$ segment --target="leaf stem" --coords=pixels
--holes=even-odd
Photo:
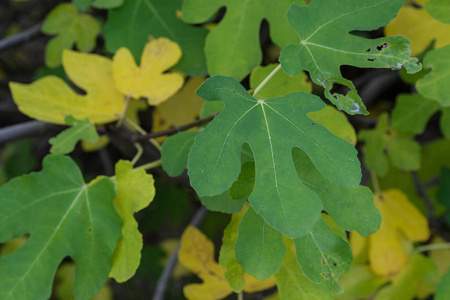
[[[144,129],[134,122],[129,119],[125,117],[124,119],[123,119],[126,125],[127,125],[141,134],[147,134],[147,133]]]
[[[133,169],[136,170],[142,169],[147,170],[152,169],[158,167],[162,165],[162,161],[161,160],[157,160],[140,166]]]
[[[131,99],[131,95],[130,94],[125,97],[125,103],[116,125],[116,127],[120,127],[125,119],[126,119],[125,115],[129,106],[129,104]]]
[[[432,244],[421,246],[418,247],[413,250],[413,253],[418,253],[425,252],[433,250],[441,250],[450,249],[450,243],[441,243],[437,244]]]
[[[240,300],[244,300],[243,292],[242,291],[237,294],[237,299]]]
[[[135,136],[131,136],[131,140],[135,142],[140,141],[147,140],[151,138],[154,138],[162,136],[169,136],[177,133],[197,126],[202,124],[213,120],[218,114],[217,112],[216,114],[205,117],[189,123],[185,124],[181,126],[175,127],[169,129],[156,132],[152,132],[147,134]]]
[[[135,164],[141,157],[143,153],[143,147],[138,143],[134,143],[135,148],[136,146],[137,152],[133,158],[131,162],[132,165],[136,165]]]
[[[380,194],[380,188],[378,180],[375,172],[372,171],[370,172],[372,181],[374,188],[374,190],[376,194]]]
[[[255,88],[253,95],[254,98],[267,83],[281,68],[281,64],[279,64],[262,82]]]

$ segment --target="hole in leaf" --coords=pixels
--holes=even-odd
[[[367,60],[372,62],[376,60],[376,58],[367,58]]]
[[[338,83],[333,83],[333,86],[330,92],[333,96],[335,93],[345,95],[351,90],[350,88],[344,85],[342,85]],[[337,98],[335,95],[334,97],[337,99]]]
[[[370,52],[371,50],[371,48],[369,48],[364,52]]]
[[[380,51],[385,48],[387,47],[387,43],[385,43],[376,47],[378,51]]]

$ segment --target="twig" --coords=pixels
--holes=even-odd
[[[420,180],[417,173],[413,171],[412,173],[411,171],[412,178],[416,187],[416,189],[418,193],[423,199],[427,208],[427,217],[431,224],[431,221],[435,222],[434,213],[434,206],[431,200],[428,196],[425,189],[420,181]],[[435,225],[437,224],[432,224]]]
[[[40,23],[35,25],[26,30],[9,37],[0,40],[0,51],[16,46],[27,41],[36,36],[40,33],[43,22]]]
[[[175,127],[169,129],[151,133],[143,135],[136,135],[131,137],[132,142],[137,142],[146,140],[162,136],[169,136],[177,133],[197,126],[202,124],[213,120],[218,114],[217,112],[216,114],[212,115],[206,117],[181,126]]]
[[[178,245],[174,252],[173,252],[166,265],[159,280],[158,281],[155,293],[152,300],[163,300],[168,283],[171,275],[173,271],[178,260],[178,254],[180,247],[180,243]],[[208,211],[203,205],[197,211],[191,220],[190,225],[197,227],[201,224],[203,220],[207,215]]]
[[[48,123],[40,121],[30,121],[10,126],[0,129],[0,146],[6,143],[24,138],[34,137],[46,134],[52,132],[58,132],[66,128],[65,126]]]

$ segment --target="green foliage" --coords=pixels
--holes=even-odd
[[[442,115],[440,121],[441,130],[444,136],[448,138],[450,137],[450,107],[441,106],[437,101],[428,99],[423,97],[419,94],[400,94],[396,100],[396,105],[392,113],[392,124],[398,131],[408,132],[418,134],[423,132],[428,121],[433,114],[442,109]]]
[[[444,300],[449,298],[450,296],[450,270],[443,276],[441,281],[437,287],[435,297],[434,299],[437,300]]]
[[[83,120],[76,120],[70,115],[66,117],[65,121],[67,125],[72,126],[58,134],[55,138],[51,138],[49,142],[52,146],[50,150],[51,153],[67,154],[73,151],[77,142],[83,139],[83,140],[91,142],[96,142],[98,139],[98,135],[94,125],[92,125],[87,118]]]
[[[293,242],[288,239],[284,239],[287,249],[287,253],[282,263],[280,270],[274,275],[277,282],[277,286],[279,293],[281,299],[304,300],[329,300],[333,299],[333,294],[323,287],[324,283],[318,285],[310,281],[305,275],[300,267],[296,262],[296,256],[293,247]]]
[[[96,38],[101,29],[98,21],[90,15],[79,13],[77,9],[73,4],[63,3],[56,7],[47,17],[41,29],[43,33],[50,35],[57,35],[47,44],[46,53],[46,65],[53,68],[61,65],[62,53],[64,49],[71,49],[75,43],[78,50],[84,52],[89,52],[93,50],[96,44]]]
[[[393,279],[391,284],[380,292],[375,298],[377,300],[406,300],[413,299],[421,285],[425,284],[427,285],[436,286],[438,282],[438,275],[436,266],[431,259],[420,254],[417,254],[412,257],[410,264],[397,275]]]
[[[108,20],[105,26],[104,31],[106,43],[106,47],[110,52],[114,52],[121,47],[125,47],[129,49],[138,62],[144,46],[149,38],[167,37],[180,45],[183,55],[181,59],[174,68],[189,75],[200,76],[206,74],[206,67],[205,58],[202,50],[204,46],[204,40],[208,30],[203,28],[190,26],[182,22],[176,15],[176,11],[181,9],[181,4],[182,0],[173,0],[169,1],[161,0],[127,0],[121,7],[109,11]]]
[[[382,176],[386,174],[389,168],[388,156],[393,166],[405,171],[411,171],[419,169],[420,165],[420,146],[418,143],[411,139],[411,135],[404,133],[397,132],[392,126],[388,124],[388,114],[382,114],[379,118],[376,128],[372,130],[361,130],[358,136],[359,140],[366,142],[364,161],[368,168],[372,171]]]
[[[281,71],[274,71],[276,72],[269,82],[262,87],[258,92],[258,99],[264,100],[265,99],[279,97],[294,92],[298,92],[302,91],[310,93],[312,90],[312,85],[307,76],[303,71],[293,77]],[[255,88],[262,83],[262,81],[279,65],[275,64],[271,64],[263,67],[261,66],[254,68],[250,76],[250,87]]]
[[[227,190],[237,178],[240,170],[240,151],[243,143],[249,143],[255,158],[256,172],[262,176],[256,178],[255,186],[249,200],[252,206],[269,224],[289,237],[300,237],[310,230],[319,219],[322,207],[320,199],[298,179],[294,166],[291,151],[292,147],[299,147],[307,153],[318,170],[329,180],[339,185],[354,188],[359,184],[361,173],[355,150],[351,145],[336,137],[320,125],[313,122],[305,116],[308,112],[322,109],[326,105],[317,97],[303,93],[294,93],[264,101],[253,99],[238,82],[229,77],[215,76],[203,84],[197,91],[198,95],[209,101],[219,100],[225,103],[225,108],[196,139],[189,155],[188,167],[191,184],[200,196],[212,196]]]
[[[262,55],[259,44],[259,32],[262,20],[267,20],[270,25],[270,37],[275,44],[281,47],[299,41],[294,32],[287,22],[286,13],[292,3],[304,4],[304,0],[279,0],[275,2],[270,0],[261,1],[255,0],[242,1],[238,0],[229,1],[225,3],[221,0],[185,0],[183,4],[183,20],[189,24],[206,23],[220,7],[226,6],[227,10],[223,19],[216,28],[211,30],[206,39],[205,50],[208,66],[208,72],[211,76],[218,75],[230,76],[240,81],[255,67],[261,63]]]
[[[239,233],[236,241],[235,248],[237,261],[242,265],[246,273],[252,275],[259,280],[264,280],[268,278],[278,271],[281,265],[283,258],[286,253],[286,249],[283,243],[281,233],[273,228],[259,215],[255,211],[252,207],[249,207],[242,219],[239,225]]]
[[[172,252],[184,266],[176,265],[166,298],[209,299],[222,299],[234,292],[251,293],[277,287],[269,299],[352,299],[400,300],[429,298],[436,290],[435,299],[446,298],[447,275],[438,283],[450,264],[439,236],[449,220],[450,109],[448,85],[449,53],[447,1],[439,0],[420,0],[420,8],[402,0],[276,0],[172,0],[76,0],[58,5],[47,17],[41,31],[55,36],[47,45],[47,68],[35,75],[36,83],[10,83],[11,93],[20,111],[33,119],[72,126],[49,140],[52,154],[44,159],[42,172],[19,176],[38,167],[36,158],[48,154],[47,138],[15,142],[0,152],[0,257],[0,299],[112,299],[107,276],[122,284],[138,273],[133,282],[114,297],[148,298]],[[403,84],[396,83],[388,93],[384,73],[369,68],[401,69]],[[164,138],[165,129],[190,127],[195,119],[217,114],[199,127]],[[375,190],[359,185],[362,176],[358,154],[362,158]],[[0,69],[0,80],[16,69],[13,61]],[[84,152],[102,150],[98,153],[72,152],[73,160],[67,156],[81,139]],[[224,228],[218,265],[215,258],[213,242],[218,242]],[[203,282],[185,284],[191,278],[179,279],[193,271]],[[111,170],[115,163],[116,175],[88,180]],[[149,289],[137,289],[143,279],[152,281]],[[368,114],[363,99],[374,116],[370,119],[351,114]],[[424,70],[410,51],[422,54]],[[7,115],[4,124],[15,124],[16,120]],[[0,128],[0,141],[10,132]],[[99,19],[107,15],[106,25],[101,28]],[[155,140],[144,135],[159,131]],[[31,56],[18,53],[14,57],[27,59]],[[167,286],[165,272],[159,283]],[[189,224],[201,224],[202,232]],[[437,247],[426,256],[419,253]],[[205,218],[204,207],[212,212]]]
[[[450,169],[444,167],[441,172],[439,188],[437,192],[437,201],[439,202],[446,207],[448,212],[446,213],[445,217],[448,224],[450,224]]]
[[[124,0],[72,0],[72,3],[80,10],[85,10],[91,6],[101,9],[109,9],[116,8],[120,6],[124,3]]]
[[[224,275],[231,288],[236,292],[241,291],[245,285],[244,274],[244,270],[242,266],[238,263],[236,256],[235,245],[238,235],[238,228],[240,224],[241,220],[243,216],[246,212],[246,208],[239,213],[233,214],[229,223],[225,229],[222,240],[222,245],[220,251],[219,260],[219,264],[227,270]]]
[[[406,68],[409,74],[420,71],[420,65],[416,64],[417,58],[409,58],[409,52],[410,41],[403,37],[391,37],[372,40],[354,36],[348,32],[356,30],[373,30],[387,24],[397,13],[404,0],[374,0],[366,1],[352,0],[345,3],[338,1],[314,0],[308,7],[301,7],[293,4],[288,11],[288,20],[300,37],[300,44],[287,46],[281,52],[280,61],[284,71],[291,75],[295,75],[302,70],[308,71],[313,81],[325,88],[325,96],[340,109],[350,114],[368,114],[368,113],[352,82],[342,77],[339,67],[343,65],[349,65],[368,68],[390,68],[397,69]],[[345,95],[338,93],[331,93],[334,84],[343,85],[351,90]]]
[[[423,62],[424,68],[431,69],[431,71],[417,82],[416,87],[420,94],[430,99],[436,100],[443,106],[450,106],[449,89],[447,83],[450,77],[448,70],[450,67],[450,45],[448,46],[430,51],[426,54]]]
[[[15,178],[0,188],[0,208],[1,220],[0,243],[26,234],[30,236],[28,240],[19,250],[0,258],[0,299],[26,299],[49,298],[54,275],[59,264],[66,256],[70,256],[77,264],[77,275],[74,286],[74,298],[79,299],[88,299],[97,293],[106,280],[111,267],[111,258],[120,233],[121,220],[113,205],[115,194],[114,186],[110,179],[102,178],[87,184],[83,181],[82,174],[76,165],[70,158],[59,155],[50,155],[44,159],[42,172]]]
[[[211,211],[215,211],[225,213],[235,213],[241,210],[243,205],[246,201],[246,199],[235,200],[229,197],[229,193],[226,191],[221,194],[214,196],[205,196],[200,198],[202,204]]]
[[[448,1],[444,0],[428,0],[425,4],[425,9],[429,12],[432,17],[436,19],[445,23],[450,23],[450,4]]]
[[[187,132],[181,132],[168,138],[164,143],[161,150],[161,155],[162,165],[165,172],[170,176],[174,177],[179,175],[185,170],[187,163],[189,151],[194,142],[195,137],[200,133],[197,131],[191,131]]]

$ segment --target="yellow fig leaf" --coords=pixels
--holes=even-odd
[[[206,101],[195,94],[196,89],[206,80],[202,77],[193,77],[188,79],[183,88],[175,95],[155,108],[153,116],[153,130],[154,132],[163,130],[185,124],[193,121],[199,117],[201,109]]]
[[[149,105],[158,105],[176,93],[183,85],[184,79],[181,74],[172,72],[163,73],[168,69],[176,64],[181,56],[181,48],[175,43],[166,38],[154,39],[147,43],[142,54],[140,67],[137,66],[131,52],[126,48],[120,48],[113,57],[114,73],[114,77],[117,89],[126,95],[132,98],[147,98]]]
[[[385,36],[395,36],[402,35],[411,40],[411,56],[416,56],[424,51],[434,39],[435,41],[435,48],[439,48],[444,46],[450,44],[450,25],[441,22],[435,19],[423,8],[414,7],[411,1],[407,1],[403,7],[400,10],[396,18],[393,19],[385,28]],[[421,0],[419,4],[424,5],[426,1]]]
[[[409,262],[409,257],[402,240],[406,240],[412,242],[426,241],[429,237],[428,221],[416,207],[408,200],[407,196],[399,190],[392,189],[379,193],[374,196],[374,203],[382,217],[382,223],[379,231],[369,236],[369,258],[373,272],[378,275],[385,276],[391,276],[399,272]]]
[[[225,278],[225,269],[218,264],[214,259],[214,245],[202,232],[193,226],[188,226],[181,238],[181,245],[179,253],[179,262],[190,270],[203,280],[203,284],[190,284],[185,286],[183,290],[185,297],[190,300],[205,299],[222,299],[232,293],[233,291]],[[243,290],[250,293],[267,289],[275,285],[275,279],[272,277],[264,281],[258,281],[250,275],[246,274],[244,276],[246,282]]]
[[[109,276],[113,278],[118,282],[124,282],[133,276],[139,266],[143,244],[141,233],[138,230],[138,224],[133,215],[137,212],[148,206],[153,199],[155,194],[154,181],[152,175],[148,174],[142,169],[134,169],[130,162],[121,160],[116,165],[116,197],[114,200],[114,204],[123,221],[122,228],[122,236],[118,242],[112,258],[112,267]]]
[[[78,94],[67,85],[62,79],[55,76],[47,76],[30,84],[10,83],[10,88],[14,99],[20,111],[31,118],[58,124],[65,124],[65,117],[70,114],[76,119],[83,119],[88,118],[92,124],[102,124],[116,121],[123,109],[124,103],[124,96],[116,89],[114,84],[112,63],[110,59],[94,54],[88,54],[65,50],[63,54],[63,65],[66,73],[73,83],[86,92],[86,95]]]

